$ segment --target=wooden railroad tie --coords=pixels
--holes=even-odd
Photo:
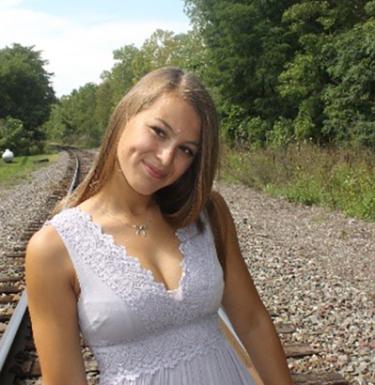
[[[9,277],[4,275],[0,275],[0,284],[3,283],[13,282],[17,282],[23,277],[14,277],[16,276]]]
[[[0,304],[6,304],[12,302],[12,303],[17,302],[18,302],[19,298],[14,298],[13,296],[9,295],[4,295],[0,296]]]
[[[301,374],[292,373],[292,380],[294,385],[350,385],[339,373],[317,373],[312,373]],[[247,353],[238,342],[236,338],[222,320],[220,324],[221,329],[228,341],[236,351],[254,379],[257,385],[264,385],[251,360]],[[283,346],[287,358],[291,357],[296,358],[304,357],[310,355],[317,354],[318,352],[306,344],[288,344]],[[276,324],[276,327],[279,333],[292,333],[295,329],[294,325],[290,324]]]
[[[1,314],[0,315],[0,322],[8,322],[10,319],[13,313],[14,312],[9,312],[11,313]]]
[[[13,286],[6,286],[0,285],[0,293],[7,294],[14,294],[19,293],[24,289]]]
[[[12,258],[24,258],[25,256],[25,251],[15,251],[11,252],[7,252],[5,256],[5,257]]]
[[[349,385],[348,381],[345,380],[340,374],[336,373],[313,373],[309,374],[292,374],[293,385]]]

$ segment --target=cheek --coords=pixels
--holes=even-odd
[[[184,158],[186,159],[181,159],[178,163],[176,169],[176,174],[178,174],[178,177],[184,174],[188,169],[192,167],[193,160]]]
[[[137,138],[126,138],[126,140],[123,140],[120,144],[117,151],[119,157],[122,158],[132,158],[141,155],[150,148],[150,144],[149,142],[143,139],[142,141],[139,137]]]

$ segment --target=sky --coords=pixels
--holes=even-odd
[[[134,44],[138,47],[158,28],[179,33],[188,31],[190,27],[189,19],[183,12],[184,0],[75,0],[63,0],[59,1],[49,0],[0,0],[0,49],[16,43],[26,46],[35,46],[35,50],[41,51],[42,59],[49,62],[45,70],[54,73],[52,84],[58,97],[67,94],[89,82],[99,83],[101,73],[105,70],[110,70],[114,63],[112,54],[114,50],[128,44]]]

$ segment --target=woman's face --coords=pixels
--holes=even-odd
[[[127,182],[133,190],[143,195],[150,195],[162,188],[172,184],[183,175],[191,165],[196,155],[200,145],[200,118],[191,105],[178,96],[171,94],[161,95],[149,108],[142,111],[130,119],[126,125],[121,135],[117,149],[117,156],[120,167]]]

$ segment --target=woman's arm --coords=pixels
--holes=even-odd
[[[222,304],[237,334],[249,355],[265,385],[291,385],[292,383],[285,356],[274,326],[265,307],[262,302],[252,280],[245,262],[241,254],[233,219],[223,198],[218,193],[216,198],[221,200],[217,206],[221,211],[219,217],[225,222],[224,226],[226,230],[225,243],[225,286]]]
[[[54,229],[50,226],[46,226],[33,235],[27,246],[25,267],[26,271],[26,282],[29,310],[32,323],[33,335],[41,366],[43,385],[87,385],[83,360],[81,353],[80,340],[75,294],[73,289],[72,274],[72,265],[64,245]]]

